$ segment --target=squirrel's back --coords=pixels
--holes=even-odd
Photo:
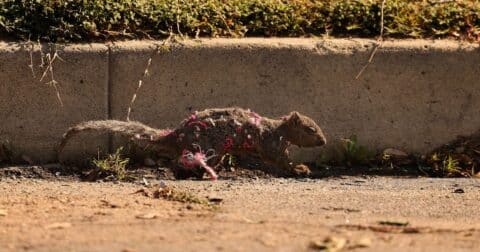
[[[91,131],[100,132],[105,132],[116,133],[124,135],[130,137],[135,137],[139,139],[151,139],[155,136],[160,133],[161,130],[155,129],[136,121],[129,121],[107,120],[94,120],[80,123],[74,126],[69,128],[63,136],[62,140],[58,148],[59,152],[64,148],[68,140],[78,133]]]

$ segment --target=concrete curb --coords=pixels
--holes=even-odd
[[[55,147],[63,133],[68,127],[83,120],[104,119],[107,115],[106,109],[108,93],[107,83],[108,77],[108,47],[99,44],[85,45],[75,45],[58,48],[58,53],[64,61],[57,59],[53,65],[54,78],[58,83],[59,93],[64,105],[60,106],[55,90],[51,85],[45,84],[52,79],[48,72],[43,81],[39,81],[45,69],[40,67],[40,49],[38,45],[32,52],[35,78],[29,68],[30,60],[30,49],[23,44],[0,43],[0,122],[0,141],[9,145],[17,156],[23,155],[23,159],[35,162],[49,162],[55,160]],[[70,143],[74,148],[67,149],[65,156],[74,159],[81,159],[88,156],[96,155],[98,146],[105,148],[108,142],[106,136],[87,136]],[[42,45],[43,54],[51,52],[48,46]]]
[[[80,121],[105,118],[125,119],[129,102],[149,58],[153,55],[150,72],[137,96],[132,118],[156,127],[174,127],[191,112],[210,107],[239,106],[249,108],[265,116],[277,117],[296,109],[318,120],[330,141],[356,134],[361,144],[374,150],[390,147],[400,148],[410,152],[423,153],[454,138],[460,134],[470,134],[480,127],[480,94],[480,51],[478,45],[447,40],[410,40],[386,41],[378,50],[372,62],[358,80],[353,79],[367,61],[375,45],[375,41],[360,39],[220,39],[183,41],[158,54],[154,53],[159,41],[136,41],[116,43],[110,47],[102,44],[70,45],[60,48],[59,53],[66,62],[56,61],[53,65],[65,106],[59,107],[53,89],[34,79],[28,66],[30,61],[29,50],[20,44],[0,43],[0,141],[9,141],[18,151],[39,162],[54,161],[53,148],[68,127]],[[79,137],[66,151],[75,159],[92,155],[100,149],[109,149],[108,138],[95,136]],[[318,154],[318,150],[300,151],[299,159],[314,159]],[[38,60],[39,50],[37,46],[34,58]]]

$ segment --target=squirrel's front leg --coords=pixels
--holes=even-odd
[[[290,176],[306,176],[312,173],[306,165],[300,164],[295,165],[291,159],[289,153],[288,149],[289,143],[285,141],[281,141],[277,146],[262,146],[262,150],[260,150],[261,156],[264,161],[271,163],[281,170],[283,174]]]
[[[307,176],[311,174],[309,167],[303,164],[294,164],[291,158],[287,149],[285,149],[281,154],[277,156],[276,163],[276,164],[287,172],[295,176]]]

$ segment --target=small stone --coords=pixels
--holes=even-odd
[[[388,148],[383,151],[384,156],[385,155],[387,155],[394,158],[407,158],[408,156],[409,155],[405,152],[397,149],[392,148]]]
[[[458,188],[454,190],[453,193],[465,193],[464,189],[460,188]]]
[[[8,214],[7,210],[3,209],[0,209],[0,217],[3,216],[7,216]]]
[[[35,164],[34,163],[32,159],[28,156],[24,154],[21,155],[22,160],[26,162],[31,165]]]
[[[154,219],[158,217],[158,215],[154,213],[149,213],[145,214],[141,214],[136,216],[137,219]]]
[[[45,227],[48,229],[63,229],[68,228],[72,226],[71,223],[65,222],[61,223],[53,223]]]
[[[362,238],[356,242],[353,246],[353,247],[358,248],[367,248],[372,246],[372,242],[370,238],[366,237],[365,237],[363,238]]]
[[[465,147],[462,146],[460,147],[455,148],[455,152],[458,154],[464,153],[465,151]]]
[[[146,178],[144,176],[142,179],[143,184],[148,187],[149,185],[150,187],[150,184]]]
[[[156,165],[156,163],[153,159],[149,158],[145,158],[144,161],[144,165],[150,167],[152,167]]]
[[[294,166],[294,171],[297,175],[301,175],[306,176],[311,174],[311,171],[308,166],[301,164]]]
[[[216,196],[209,196],[208,199],[209,202],[215,203],[217,204],[222,202],[223,200],[224,199]]]
[[[328,237],[322,241],[315,241],[315,240],[310,243],[310,248],[318,250],[325,250],[331,252],[339,251],[343,249],[347,243],[347,239],[339,237],[335,237],[331,236],[333,237]]]

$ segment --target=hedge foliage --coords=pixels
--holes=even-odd
[[[18,39],[40,39],[46,41],[83,41],[150,37],[157,38],[179,33],[190,36],[217,37],[275,36],[284,36],[288,37],[318,35],[374,37],[380,33],[381,0],[216,0],[26,0],[0,0],[0,36]],[[478,40],[480,32],[480,0],[387,0],[384,9],[384,35],[392,37],[442,37],[451,36],[466,39]]]

